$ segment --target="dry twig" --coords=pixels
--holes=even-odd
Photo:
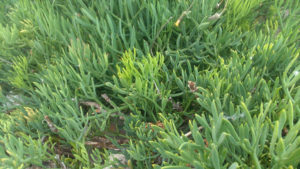
[[[216,20],[220,18],[225,11],[227,7],[228,1],[228,0],[225,2],[225,4],[223,9],[219,14],[218,12],[208,18],[210,20]],[[220,4],[221,6],[222,0],[221,2],[217,4],[216,8],[219,8]]]
[[[63,161],[60,160],[60,158],[59,154],[56,154],[55,158],[59,163],[62,169],[67,169],[67,168]]]
[[[44,117],[45,121],[46,121],[48,126],[52,132],[57,133],[58,131],[58,130],[55,126],[47,115],[45,116]]]
[[[87,141],[86,140],[85,145],[93,146],[93,147],[109,149],[117,150],[117,147],[108,139],[104,137],[94,137],[91,141]],[[119,138],[118,140],[117,138],[117,143],[120,144],[126,144],[130,141],[127,139],[123,139]]]
[[[193,133],[190,131],[184,135],[186,136],[187,137],[188,137]],[[202,130],[204,128],[201,126],[197,128],[199,129],[197,130]]]
[[[96,108],[95,111],[97,113],[105,112],[105,110],[102,110],[101,106],[97,103],[95,102],[87,101],[83,101],[78,104],[80,104],[93,107]]]
[[[109,98],[107,94],[102,94],[101,97],[114,108],[116,108],[116,106],[112,103],[110,98]]]
[[[174,25],[177,27],[179,26],[181,22],[184,17],[185,16],[189,14],[190,13],[190,9],[192,8],[195,1],[193,1],[190,6],[189,6],[187,10],[183,11],[179,18],[177,20]]]

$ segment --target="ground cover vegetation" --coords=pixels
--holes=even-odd
[[[197,168],[275,168],[298,168],[300,160],[300,61],[299,57],[300,33],[300,0],[119,0],[5,0],[0,3],[0,168],[153,168],[158,169]]]

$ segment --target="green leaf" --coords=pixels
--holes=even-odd
[[[220,169],[219,155],[218,154],[217,148],[213,143],[212,146],[212,152],[211,153],[212,157],[211,161],[215,169]]]
[[[270,150],[271,154],[272,154],[276,153],[274,151],[275,149],[275,145],[277,140],[280,133],[279,127],[279,123],[280,122],[276,121],[274,127],[273,133],[270,145]]]
[[[280,135],[283,128],[285,124],[286,120],[286,111],[284,110],[283,109],[280,113],[279,121],[278,134],[279,135]]]
[[[162,169],[190,169],[190,167],[182,166],[167,166],[165,167],[160,168]]]
[[[180,80],[177,76],[175,80],[176,82],[176,83],[181,90],[184,91],[185,91],[185,88],[181,80]]]
[[[293,105],[291,99],[288,104],[288,110],[287,115],[288,119],[288,123],[291,129],[292,126],[293,127],[294,116]]]
[[[285,148],[284,140],[281,138],[280,138],[276,146],[276,152],[278,156],[282,156],[280,155],[284,152]]]
[[[245,103],[241,102],[241,105],[244,111],[246,118],[247,121],[249,126],[251,127],[255,127],[254,126],[252,119],[252,118],[249,111],[248,110],[247,105],[246,107]]]
[[[300,160],[300,148],[298,148],[296,149],[287,156],[284,161],[285,164],[295,164],[295,165],[299,164]]]

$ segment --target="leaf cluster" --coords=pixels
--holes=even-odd
[[[116,167],[168,169],[175,168],[299,168],[300,144],[300,63],[299,56],[300,4],[298,0],[175,0],[156,1],[148,0],[94,0],[51,0],[47,1],[7,0],[0,3],[0,168],[28,168],[32,167],[51,168],[109,168]]]

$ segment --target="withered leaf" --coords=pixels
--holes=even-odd
[[[159,121],[154,124],[150,122],[146,124],[146,127],[147,129],[149,125],[151,129],[154,125],[160,127],[161,128],[165,128],[163,123]]]
[[[191,81],[188,81],[188,86],[191,92],[193,93],[197,91],[198,89],[195,82]]]

